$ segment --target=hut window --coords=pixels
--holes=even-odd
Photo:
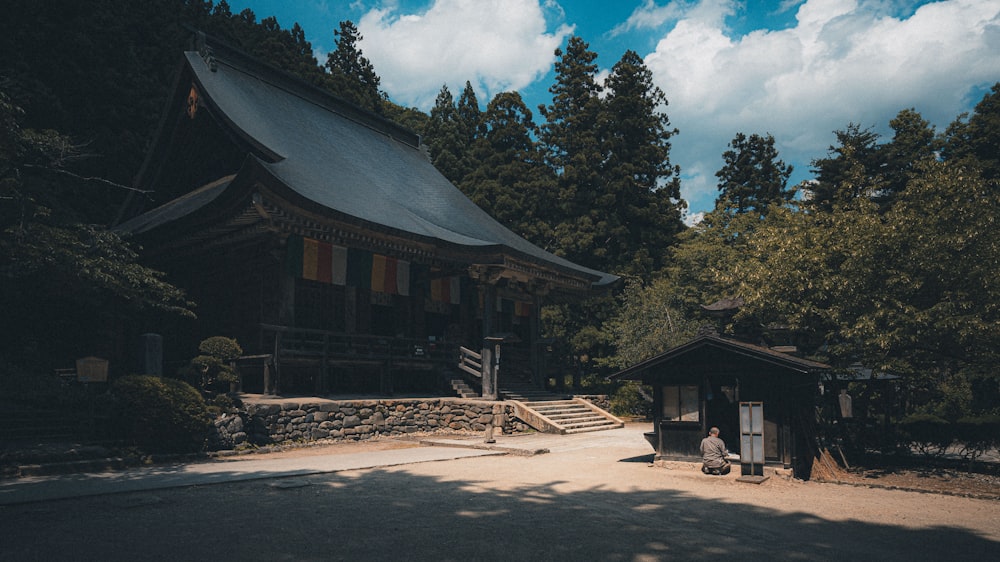
[[[699,413],[699,389],[695,384],[688,386],[666,386],[662,387],[663,399],[663,417],[665,421],[684,421],[696,422],[700,420]]]

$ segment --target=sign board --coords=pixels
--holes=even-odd
[[[76,369],[78,382],[88,383],[101,382],[106,382],[108,373],[108,360],[96,357],[91,356],[82,358],[76,360]]]
[[[746,476],[762,477],[765,459],[764,442],[764,429],[763,402],[739,402],[741,475]]]

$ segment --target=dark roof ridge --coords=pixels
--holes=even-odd
[[[657,355],[626,368],[608,377],[609,379],[630,380],[637,380],[637,374],[653,366],[706,344],[723,347],[737,353],[753,356],[764,361],[802,372],[813,372],[826,371],[831,369],[830,365],[797,357],[765,347],[713,334],[704,334],[696,337]]]
[[[297,76],[268,64],[234,46],[198,30],[194,30],[193,47],[213,72],[212,64],[224,64],[295,96],[328,110],[398,141],[419,149],[420,145],[420,136],[410,129],[374,112],[360,107],[336,95]]]

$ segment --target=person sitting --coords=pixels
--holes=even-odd
[[[706,474],[717,475],[725,475],[729,473],[731,469],[731,463],[727,460],[728,452],[724,442],[719,436],[719,429],[716,427],[711,427],[708,436],[702,440],[700,447],[703,458],[702,472]]]

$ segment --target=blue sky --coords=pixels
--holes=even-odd
[[[577,34],[590,44],[604,75],[628,48],[641,55],[670,102],[665,111],[681,133],[673,139],[672,161],[682,168],[682,196],[689,202],[691,219],[711,208],[717,193],[714,174],[722,165],[721,155],[737,132],[772,134],[783,159],[795,167],[792,184],[809,178],[809,160],[823,156],[834,141],[833,131],[854,122],[888,136],[888,123],[901,109],[914,108],[941,131],[961,112],[969,111],[1000,77],[1000,0],[779,0],[685,0],[354,0],[228,0],[234,13],[250,7],[259,19],[274,15],[285,30],[298,21],[322,62],[334,45],[334,30],[342,20],[353,20],[365,38],[359,47],[373,63],[388,96],[397,103],[429,110],[443,83],[456,94],[471,80],[483,107],[496,92],[519,90],[531,109],[550,102],[555,47],[564,47],[568,37]]]

